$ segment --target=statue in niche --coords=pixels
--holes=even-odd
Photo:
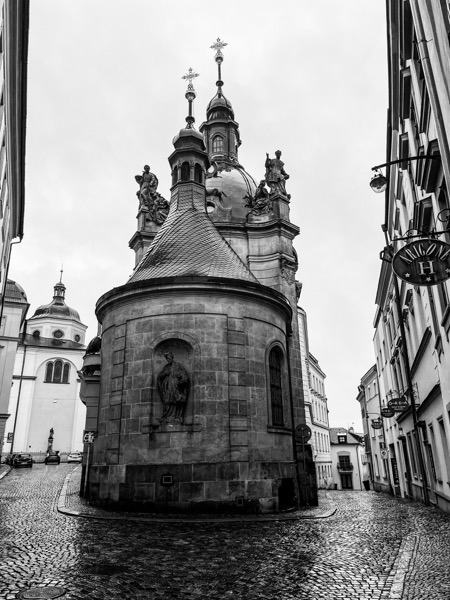
[[[266,170],[265,179],[270,188],[270,193],[273,194],[277,193],[288,198],[291,196],[286,193],[285,182],[290,176],[284,171],[284,163],[281,159],[281,151],[277,150],[275,153],[276,158],[273,159],[269,158],[269,154],[266,152],[266,157],[265,166]]]
[[[149,165],[145,165],[142,175],[136,175],[134,180],[139,184],[140,188],[136,194],[139,200],[140,207],[146,207],[148,210],[148,215],[147,219],[152,221],[159,225],[163,223],[167,217],[169,210],[169,202],[165,199],[157,192],[158,182],[156,175],[151,172]]]
[[[184,366],[174,360],[174,354],[169,350],[163,353],[167,363],[160,372],[157,378],[157,389],[164,406],[163,414],[160,420],[161,423],[182,423],[185,409],[190,390],[190,379],[187,371]]]
[[[260,183],[256,189],[255,194],[253,197],[248,194],[243,198],[247,200],[245,207],[246,206],[251,209],[251,213],[257,216],[271,212],[273,204],[269,198],[269,193],[265,187],[266,181],[261,179]]]

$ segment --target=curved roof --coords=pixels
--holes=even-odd
[[[183,210],[172,210],[167,219],[130,279],[129,282],[158,278],[171,277],[202,276],[232,279],[239,279],[258,283],[257,280],[235,252],[222,236],[205,213],[191,206]]]
[[[211,100],[208,105],[206,109],[208,113],[211,109],[219,107],[224,107],[228,109],[233,113],[233,109],[231,103],[223,94],[219,93],[217,93]]]
[[[30,320],[45,317],[77,321],[81,323],[80,317],[77,311],[66,304],[64,299],[65,291],[65,286],[61,281],[54,285],[54,295],[53,299],[50,303],[39,306]]]
[[[12,280],[8,279],[6,283],[5,294],[5,300],[7,301],[21,303],[27,303],[27,297],[25,292],[23,288],[16,282]]]

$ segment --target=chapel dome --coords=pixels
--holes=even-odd
[[[61,281],[54,285],[54,295],[53,299],[50,303],[39,306],[30,320],[37,318],[47,317],[77,321],[81,323],[80,317],[77,311],[66,304],[64,298],[66,287]]]
[[[246,195],[254,195],[257,185],[255,180],[241,165],[237,164],[227,164],[221,168],[220,166],[214,165],[215,170],[212,176],[207,177],[205,185],[208,192],[216,189],[224,196],[224,203],[229,204],[229,203],[244,200]]]

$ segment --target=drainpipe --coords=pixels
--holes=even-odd
[[[18,415],[21,393],[23,377],[25,363],[26,357],[27,346],[24,344],[24,350],[20,376],[18,394],[15,414],[13,430],[13,436],[11,445],[10,450],[10,454],[14,453],[13,452],[15,441],[16,427]],[[25,321],[22,340],[24,343],[27,328],[27,321]]]
[[[290,405],[292,436],[293,457],[295,465],[295,470],[297,482],[297,487],[299,495],[297,506],[300,502],[300,496],[302,495],[302,491],[298,469],[298,458],[295,434],[295,413],[294,408],[291,375],[290,352],[290,340],[292,336],[292,329],[291,324],[286,318],[286,329],[285,333],[286,347],[286,355],[288,375],[289,401]]]

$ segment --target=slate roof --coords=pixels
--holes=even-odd
[[[249,282],[258,283],[256,278],[218,231],[209,218],[205,213],[191,206],[190,207],[171,211],[147,252],[137,267],[129,282],[168,277],[205,276],[232,279],[239,279]]]
[[[330,443],[338,445],[339,444],[338,437],[339,434],[346,434],[347,438],[347,444],[352,445],[361,445],[361,437],[357,434],[353,434],[346,429],[341,427],[342,428],[330,428],[329,432],[330,434]]]
[[[25,293],[22,287],[13,280],[8,279],[6,283],[5,294],[5,300],[7,301],[27,304],[27,298]]]

